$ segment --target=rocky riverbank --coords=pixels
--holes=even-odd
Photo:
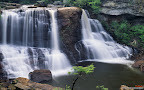
[[[13,80],[0,80],[0,90],[51,90],[60,89],[60,87],[55,87],[48,84],[44,84],[33,82],[30,80],[26,78],[18,77],[20,78],[17,78]]]

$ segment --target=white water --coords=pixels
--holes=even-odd
[[[84,47],[86,51],[85,53],[87,54],[87,60],[84,61],[93,61],[109,63],[118,63],[122,64],[133,63],[132,61],[129,61],[125,59],[127,58],[131,55],[132,51],[131,48],[130,48],[126,46],[121,45],[115,42],[111,36],[106,32],[99,21],[95,19],[92,19],[88,18],[87,13],[83,10],[81,21],[82,23],[82,34],[83,38],[82,40],[82,44],[84,44]]]
[[[0,45],[0,50],[2,53],[4,57],[3,62],[4,70],[7,72],[8,78],[24,77],[28,78],[28,74],[34,70],[39,69],[50,69],[52,72],[53,76],[57,76],[67,74],[68,70],[72,69],[71,68],[71,65],[65,54],[61,52],[59,45],[59,40],[58,34],[59,36],[57,21],[57,10],[39,9],[40,8],[36,9],[27,9],[21,12],[15,10],[13,11],[9,11],[7,10],[3,11],[1,22],[2,22],[2,31],[1,29],[2,35],[2,45]],[[36,45],[36,48],[32,47]]]

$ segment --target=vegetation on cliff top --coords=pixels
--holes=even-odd
[[[96,14],[99,13],[101,2],[100,0],[67,0],[67,1],[66,5],[69,6],[74,6],[82,8],[87,10]]]

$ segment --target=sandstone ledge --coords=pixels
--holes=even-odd
[[[25,78],[20,77],[16,79],[10,82],[11,81],[1,82],[0,85],[1,85],[0,90],[50,90],[61,89],[58,87],[54,87],[50,85],[46,84],[44,84],[33,82],[26,78]]]

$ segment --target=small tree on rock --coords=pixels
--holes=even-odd
[[[77,77],[78,78],[74,79],[72,86],[72,90],[74,90],[74,86],[79,78],[80,78],[84,75],[88,74],[93,73],[95,68],[93,64],[90,65],[86,67],[80,66],[74,66],[73,68],[74,72],[73,73],[69,72],[69,74],[77,75]]]

